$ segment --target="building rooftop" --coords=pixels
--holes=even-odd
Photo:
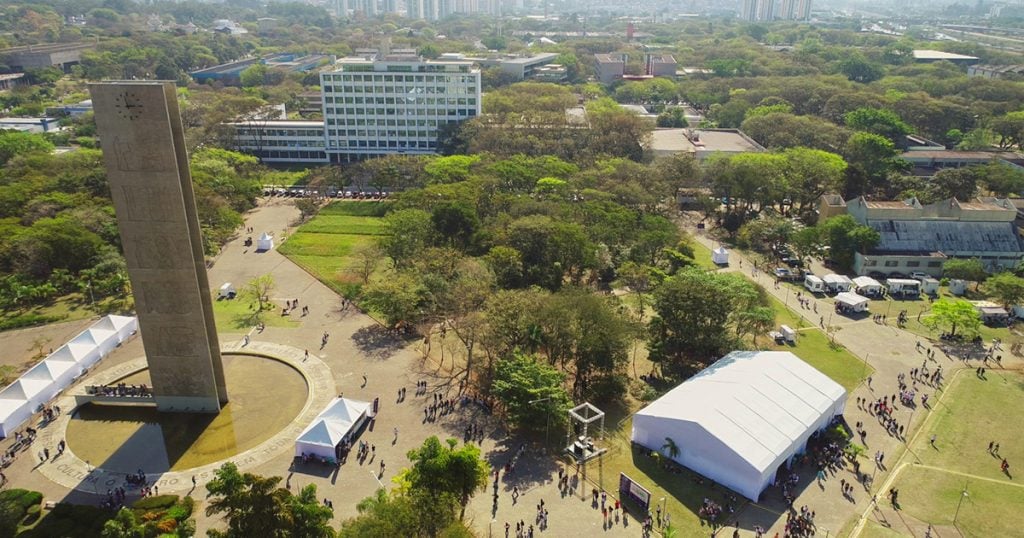
[[[959,60],[963,61],[970,60],[980,60],[976,57],[934,50],[921,49],[917,49],[913,51],[914,60],[931,60],[935,61],[942,60],[951,60],[949,61]]]
[[[675,59],[672,55],[666,54],[654,54],[650,56],[650,61],[654,63],[669,63],[673,64],[677,63]]]
[[[762,146],[738,129],[702,129],[676,128],[674,129],[655,129],[652,135],[651,148],[654,152],[660,154],[683,152],[706,154],[718,152],[730,153],[759,152],[766,151]]]
[[[624,61],[621,55],[615,54],[595,54],[595,60],[600,63],[620,63]]]
[[[1021,244],[1012,222],[959,221],[955,220],[870,220],[866,223],[882,236],[872,253],[944,253],[948,254],[982,252],[1021,252]]]
[[[69,51],[89,49],[95,47],[96,43],[86,42],[77,42],[75,43],[61,43],[41,44],[13,47],[0,50],[0,55],[16,53],[49,53]]]

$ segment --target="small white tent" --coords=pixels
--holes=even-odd
[[[827,288],[834,292],[846,292],[851,290],[853,286],[853,281],[848,277],[844,275],[834,274],[827,274],[822,278]]]
[[[296,441],[295,450],[296,457],[307,456],[313,456],[327,458],[332,460],[337,457],[336,447],[342,443],[351,432],[358,429],[366,418],[366,413],[370,404],[366,402],[351,400],[344,398],[335,398],[299,436]]]
[[[808,440],[813,433],[827,427],[844,410],[846,393],[844,388],[790,352],[756,352],[738,351],[729,354],[633,415],[632,441],[658,452],[667,438],[673,440],[679,448],[675,461],[755,501],[766,487],[773,482],[780,467],[805,449]]]
[[[866,297],[849,292],[842,292],[836,295],[835,299],[843,311],[862,312],[867,310],[870,302]]]
[[[876,279],[866,276],[859,276],[852,279],[853,283],[857,289],[857,293],[862,295],[871,296],[881,295],[883,290],[882,286]]]
[[[729,254],[728,250],[723,247],[719,247],[714,249],[712,253],[712,260],[714,264],[724,266],[729,264]]]
[[[259,252],[272,250],[274,247],[273,236],[265,231],[263,234],[261,234],[257,241],[257,245],[256,250]]]

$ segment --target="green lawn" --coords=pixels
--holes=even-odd
[[[923,522],[937,527],[952,526],[955,515],[958,528],[966,538],[1010,537],[1020,535],[1020,512],[1024,502],[1024,488],[1014,485],[1006,485],[980,480],[974,480],[956,475],[918,467],[908,467],[901,473],[895,487],[900,491],[899,500],[902,512]],[[967,494],[960,503],[961,497],[966,485]],[[895,528],[900,529],[900,522],[892,521]],[[873,536],[886,536],[881,533]],[[961,508],[957,514],[958,503]]]
[[[888,528],[877,522],[869,520],[862,531],[859,535],[859,538],[894,538],[903,537],[907,535],[890,528]]]
[[[711,249],[694,240],[689,243],[693,246],[694,254],[694,259],[697,265],[706,269],[720,269],[717,265],[712,262],[712,254]]]
[[[351,276],[343,273],[350,263],[348,256],[356,246],[373,243],[377,237],[386,233],[383,221],[380,217],[388,208],[388,203],[368,201],[336,201],[327,205],[312,219],[303,225],[278,248],[281,253],[337,292],[346,296],[353,296],[357,284]]]
[[[220,332],[246,332],[257,323],[251,301],[244,298],[238,297],[231,300],[225,299],[213,301],[213,305],[216,324]],[[279,327],[297,327],[297,322],[288,317],[281,316],[280,311],[275,308],[264,312],[262,319],[265,325]]]
[[[391,202],[348,200],[331,202],[318,212],[318,216],[344,215],[355,216],[380,217],[384,215],[391,207]]]
[[[1024,473],[1024,434],[1019,427],[1008,427],[1008,419],[1017,417],[1020,409],[1024,408],[1024,375],[1017,372],[991,369],[986,374],[987,380],[979,379],[971,369],[957,374],[928,420],[925,433],[919,436],[913,448],[925,464],[998,480],[1008,480],[999,467],[999,460],[987,453],[988,442],[993,441],[1000,443],[1000,454],[1011,462],[1011,472]],[[935,433],[938,450],[929,447],[929,437]]]
[[[386,231],[382,218],[376,217],[341,215],[320,215],[300,227],[297,233],[320,233],[366,235],[384,235]]]

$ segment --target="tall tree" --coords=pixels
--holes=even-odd
[[[1024,278],[1019,277],[1010,272],[1002,272],[988,278],[985,282],[984,287],[990,294],[994,298],[1001,304],[1007,308],[1024,303]]]
[[[562,422],[570,404],[570,398],[563,385],[565,375],[538,357],[516,352],[509,356],[498,361],[492,386],[491,393],[501,404],[508,422],[514,427],[536,432],[548,426],[551,420],[558,426]]]
[[[229,525],[226,531],[210,530],[207,534],[213,538],[241,538],[255,536],[277,537],[284,538],[291,536],[288,509],[288,502],[291,495],[287,489],[278,487],[282,477],[263,477],[249,473],[241,474],[236,465],[229,462],[216,469],[214,478],[207,485],[209,503],[206,509],[206,516],[223,515]]]
[[[880,234],[871,227],[857,223],[851,215],[840,215],[829,219],[819,225],[822,240],[830,249],[830,255],[837,265],[845,268],[852,267],[855,253],[865,253],[880,242]]]
[[[408,456],[413,465],[401,478],[407,480],[412,489],[424,491],[434,495],[451,495],[458,500],[461,510],[459,518],[463,519],[466,506],[474,493],[486,486],[491,467],[481,458],[480,447],[470,443],[458,448],[456,439],[448,439],[445,444],[441,443],[435,435],[425,440],[420,448],[409,451]]]
[[[971,338],[978,334],[981,324],[981,317],[973,304],[966,300],[942,298],[933,303],[929,314],[922,318],[922,323],[932,331],[948,331],[950,335]]]

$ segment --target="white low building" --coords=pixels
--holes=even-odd
[[[638,412],[633,419],[632,442],[659,452],[686,467],[756,501],[766,487],[775,482],[776,475],[782,466],[804,451],[812,434],[829,426],[835,417],[842,414],[845,406],[846,392],[843,387],[791,353],[783,351],[736,351],[724,357]],[[678,448],[677,454],[665,454],[662,449],[669,438]]]
[[[834,292],[845,292],[850,291],[853,287],[853,281],[848,277],[844,275],[834,274],[827,274],[821,278],[824,282],[827,289]]]

